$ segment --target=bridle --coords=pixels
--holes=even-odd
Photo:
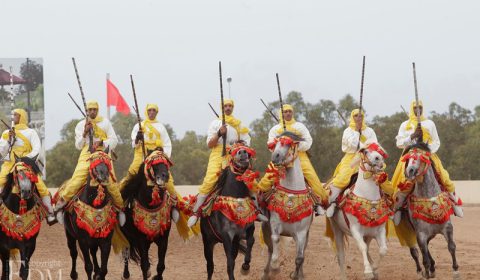
[[[412,181],[414,182],[419,181],[423,181],[423,177],[428,171],[428,170],[432,163],[430,158],[431,154],[430,152],[415,148],[414,148],[410,150],[409,149],[408,153],[403,156],[401,160],[406,163],[405,167],[405,171],[407,169],[409,160],[410,160],[414,161],[411,163],[417,163],[415,162],[420,161],[420,167],[424,166],[423,167],[423,169],[419,168],[419,170]]]
[[[273,142],[269,143],[268,148],[273,151],[278,143],[280,143],[282,147],[283,146],[288,145],[289,149],[287,153],[286,158],[290,157],[292,159],[286,162],[282,162],[281,164],[275,164],[278,168],[278,166],[291,167],[298,156],[298,141],[295,141],[291,138],[287,136],[281,136],[276,138],[275,138]]]
[[[166,182],[162,185],[158,185],[155,177],[155,173],[153,167],[154,165],[163,164],[167,166],[167,172],[173,164],[173,163],[163,151],[159,150],[155,150],[145,159],[144,164],[144,174],[147,181],[147,186],[152,186],[152,201],[148,204],[151,206],[155,206],[159,205],[162,201],[160,194],[160,189],[166,189]],[[170,194],[173,195],[175,194]]]

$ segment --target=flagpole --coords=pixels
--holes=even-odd
[[[107,82],[106,80],[107,92],[107,118],[110,122],[110,106],[108,104],[108,82],[110,79],[110,74],[108,73],[106,74],[106,78]]]

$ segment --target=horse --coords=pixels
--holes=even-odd
[[[344,243],[347,235],[354,238],[363,257],[364,267],[364,274],[366,279],[377,279],[377,269],[380,262],[387,252],[387,239],[386,224],[390,216],[393,214],[390,208],[391,203],[382,190],[380,185],[386,181],[387,176],[384,170],[384,161],[387,155],[383,149],[376,143],[371,143],[364,148],[360,149],[358,155],[359,158],[355,159],[351,166],[359,164],[358,177],[350,182],[351,187],[345,190],[343,194],[337,200],[337,210],[329,220],[333,232],[337,258],[340,269],[342,279],[346,279],[345,264],[345,247]],[[370,255],[369,250],[370,242],[375,239],[379,247],[379,258],[377,262],[374,262]]]
[[[200,226],[204,248],[204,255],[207,262],[207,268],[208,280],[212,279],[214,268],[213,252],[214,246],[218,243],[222,242],[227,260],[227,273],[230,280],[235,279],[234,274],[235,261],[239,251],[245,254],[244,262],[242,265],[242,274],[248,274],[250,267],[251,253],[254,242],[254,233],[255,229],[254,222],[260,214],[256,198],[252,191],[254,180],[258,177],[258,173],[251,170],[251,162],[255,155],[255,150],[243,145],[239,144],[232,147],[230,152],[231,158],[229,162],[229,166],[223,170],[219,178],[214,191],[209,197],[202,208],[205,213],[211,211],[210,215],[207,214],[203,215],[200,221]],[[246,239],[246,248],[240,241]]]
[[[284,236],[293,237],[296,243],[296,249],[297,253],[295,261],[296,266],[295,271],[290,274],[292,279],[304,279],[303,271],[304,255],[308,243],[309,231],[314,215],[314,208],[317,200],[311,190],[306,184],[298,156],[298,144],[305,140],[291,132],[286,131],[276,138],[270,147],[273,151],[270,165],[266,172],[273,172],[275,178],[275,182],[271,190],[264,194],[264,202],[267,206],[267,212],[268,222],[262,222],[262,227],[263,237],[268,249],[268,260],[263,274],[262,279],[270,279],[270,272],[279,272],[279,246],[280,236]]]
[[[406,202],[409,216],[401,215],[408,219],[415,232],[418,245],[422,254],[424,270],[423,273],[419,263],[416,248],[410,248],[411,254],[417,265],[417,272],[422,272],[424,278],[435,278],[435,262],[428,247],[429,242],[438,234],[442,234],[448,243],[448,249],[452,257],[453,279],[460,279],[459,267],[456,258],[456,245],[453,238],[453,225],[449,217],[453,214],[453,203],[448,193],[439,182],[433,162],[430,158],[430,151],[427,144],[423,143],[417,143],[407,148],[402,158],[405,163],[405,178],[414,184],[413,192],[407,197]]]
[[[162,275],[165,269],[165,258],[167,250],[169,234],[171,226],[171,221],[177,222],[179,218],[179,212],[174,208],[177,204],[177,199],[176,194],[170,194],[166,189],[166,184],[169,180],[170,176],[169,170],[172,163],[163,151],[156,150],[154,151],[149,151],[149,155],[142,164],[137,175],[129,182],[121,192],[123,198],[127,205],[125,210],[126,218],[126,222],[122,230],[130,245],[128,252],[129,258],[141,266],[143,279],[148,279],[150,265],[148,253],[150,247],[153,242],[158,246],[158,254],[157,275],[152,278],[155,280],[163,279]],[[126,258],[124,266],[123,279],[130,279],[130,274],[128,267],[128,258]]]
[[[68,247],[72,261],[72,266],[70,274],[71,279],[78,279],[78,274],[76,270],[76,262],[78,254],[77,241],[83,256],[84,266],[88,279],[92,280],[92,273],[94,273],[93,279],[105,279],[108,271],[107,266],[110,253],[113,230],[117,223],[117,215],[116,210],[112,204],[112,200],[108,194],[104,192],[104,187],[111,183],[110,178],[113,177],[112,170],[112,163],[107,151],[95,151],[90,157],[90,162],[89,173],[86,184],[79,192],[65,207],[66,210],[63,218]],[[96,253],[100,249],[101,262],[99,266]]]
[[[19,249],[21,261],[21,265],[19,274],[20,278],[24,280],[29,279],[29,263],[36,246],[36,240],[38,236],[43,218],[47,217],[47,210],[42,203],[35,185],[40,172],[39,167],[36,165],[35,160],[27,157],[18,158],[15,154],[15,163],[10,174],[8,175],[6,185],[2,194],[3,202],[0,202],[0,215],[1,219],[0,226],[0,252],[3,267],[2,274],[2,280],[10,279],[11,274],[9,263],[11,249]],[[14,187],[18,188],[18,193],[12,191]]]

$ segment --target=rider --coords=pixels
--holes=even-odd
[[[287,131],[292,132],[305,140],[301,141],[298,146],[298,155],[305,179],[309,185],[320,199],[322,204],[326,204],[328,199],[328,195],[321,182],[307,154],[307,152],[311,147],[313,140],[307,127],[302,123],[295,120],[293,107],[289,104],[283,104],[283,115],[279,112],[280,119],[279,123],[271,128],[268,135],[267,145],[271,145],[277,137],[284,132],[282,117],[284,118]],[[263,191],[269,189],[272,185],[274,180],[270,174],[266,173],[257,186]],[[325,211],[321,205],[317,205],[316,209],[317,215],[323,215]]]
[[[70,201],[86,183],[89,172],[89,160],[91,153],[89,150],[89,139],[88,132],[93,128],[93,147],[94,151],[107,149],[112,150],[116,147],[118,140],[114,130],[109,120],[98,115],[99,107],[98,102],[90,100],[87,104],[87,109],[88,121],[82,120],[75,126],[75,145],[77,149],[81,150],[77,165],[71,179],[67,181],[65,187],[61,189],[59,194],[60,200],[56,205],[56,209],[60,209]],[[107,190],[110,194],[116,207],[119,212],[119,220],[122,224],[125,217],[123,211],[123,201],[117,185],[113,182],[116,178],[110,178],[110,182],[107,187]],[[114,172],[112,169],[112,176],[115,177]]]
[[[248,133],[249,129],[241,124],[241,121],[233,116],[234,102],[232,99],[224,99],[225,125],[222,125],[222,118],[220,117],[212,121],[208,129],[207,136],[207,145],[211,150],[207,170],[202,184],[199,188],[199,193],[195,204],[193,208],[193,215],[188,219],[188,224],[191,228],[196,223],[198,219],[197,215],[198,211],[214,188],[221,170],[225,167],[228,162],[227,155],[222,156],[223,142],[225,136],[227,146],[231,146],[237,142],[241,141],[249,147],[251,138]]]
[[[351,113],[349,126],[344,131],[342,139],[342,150],[345,154],[335,170],[333,176],[329,201],[330,205],[327,210],[327,217],[332,217],[336,207],[336,200],[339,195],[348,185],[351,179],[352,175],[358,171],[358,166],[351,166],[352,163],[359,149],[363,148],[370,143],[377,143],[377,138],[373,129],[365,125],[364,114],[363,110],[359,114],[359,109],[354,109]]]
[[[437,154],[440,145],[440,141],[436,127],[433,121],[425,118],[423,114],[423,104],[420,100],[417,108],[415,100],[410,104],[409,119],[401,124],[396,140],[397,148],[404,149],[415,143],[417,139],[421,138],[424,143],[427,143],[431,153],[431,160],[442,184],[449,193],[451,199],[454,203],[453,209],[456,216],[463,217],[463,211],[460,205],[459,198],[455,192],[455,187],[449,176],[448,172],[443,166]],[[404,174],[405,170],[405,163],[400,160],[397,165],[395,172],[392,179],[396,200],[395,205],[395,210],[398,210],[403,204],[407,195],[413,190],[413,184],[406,179]],[[397,211],[395,220],[398,225],[400,215],[400,211]],[[418,119],[416,113],[418,109],[420,115],[421,125],[418,124]],[[399,185],[403,185],[400,191]]]
[[[13,129],[4,131],[0,140],[0,152],[1,156],[4,161],[1,168],[0,175],[0,195],[2,195],[5,185],[7,181],[7,177],[15,163],[14,154],[18,157],[26,157],[36,159],[38,156],[41,149],[41,141],[36,131],[28,127],[28,116],[26,111],[22,109],[14,109],[14,125]],[[49,213],[47,219],[51,223],[55,218],[52,207],[50,194],[41,176],[37,176],[38,182],[36,182],[36,187],[44,205],[46,206]],[[10,145],[9,139],[16,139],[9,155]],[[11,192],[18,193],[18,189],[14,188]]]

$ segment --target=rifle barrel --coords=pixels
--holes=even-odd
[[[276,121],[277,122],[279,122],[279,120],[277,116],[275,116],[275,115],[271,110],[266,104],[263,100],[263,99],[260,98],[260,100],[263,104],[267,110]]]
[[[220,88],[221,96],[222,122],[222,126],[225,125],[225,121],[224,102],[223,87],[222,70],[221,61],[219,61],[219,70]],[[223,136],[223,141],[222,156],[225,156],[226,154],[226,135]]]
[[[278,90],[280,105],[280,110],[282,122],[283,127],[284,131],[285,133],[286,131],[286,125],[283,110],[283,102],[282,97],[280,84],[279,80],[279,76],[277,72],[276,74],[277,86]]]
[[[136,93],[133,79],[133,75],[130,75],[131,85],[134,99],[135,107],[135,111],[137,116],[137,120],[139,127],[139,131],[143,133],[143,132],[141,124],[141,120],[138,108],[139,109],[137,101]],[[142,142],[142,151],[144,159],[146,158],[146,152],[144,140]]]

